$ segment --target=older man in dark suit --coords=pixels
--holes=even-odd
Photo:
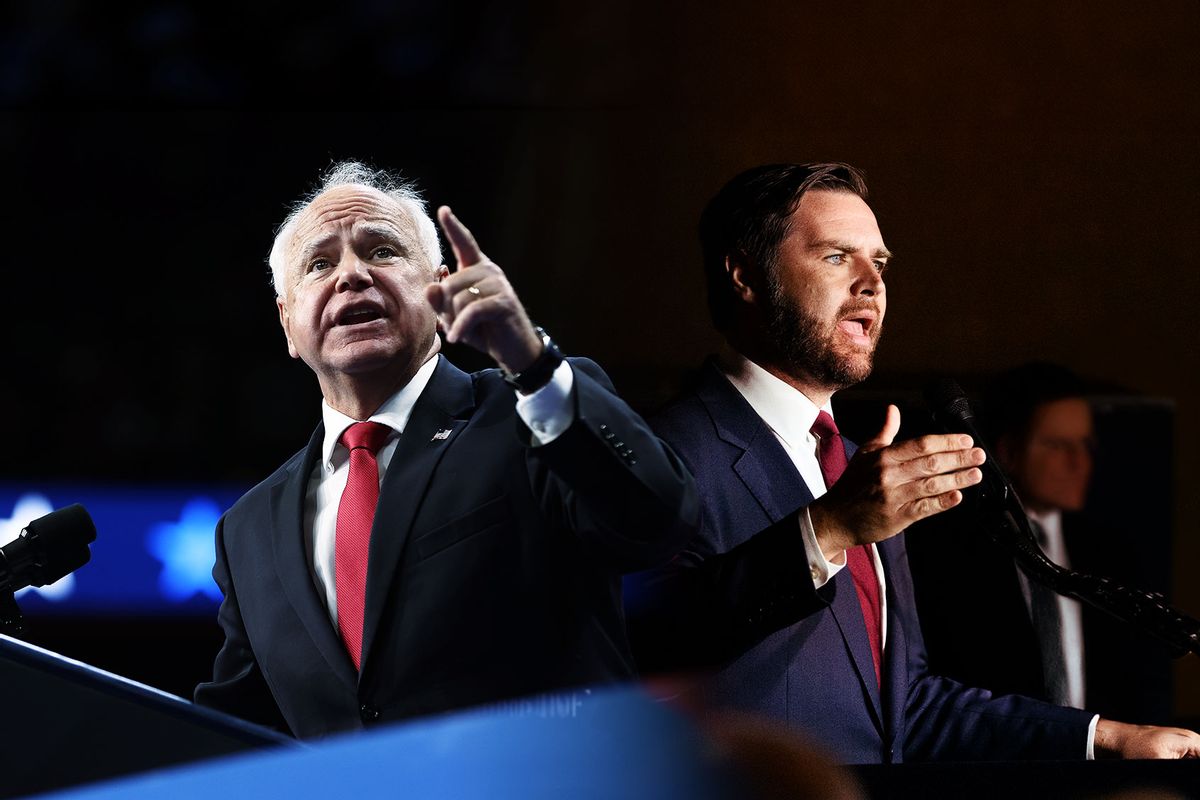
[[[698,509],[693,482],[672,455],[616,395],[602,370],[588,360],[564,359],[545,333],[531,324],[507,279],[446,207],[438,215],[460,265],[453,275],[442,265],[436,228],[415,191],[385,174],[351,163],[338,166],[281,226],[271,257],[279,315],[290,353],[315,371],[323,393],[322,418],[306,447],[233,506],[218,526],[215,576],[225,596],[218,616],[227,638],[215,662],[213,681],[198,686],[195,700],[305,737],[556,688],[626,679],[634,673],[621,610],[620,573],[664,562],[693,532]],[[439,325],[450,341],[467,343],[491,355],[502,368],[467,375],[440,357]]]

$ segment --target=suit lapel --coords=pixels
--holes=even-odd
[[[733,466],[735,472],[766,513],[772,523],[776,522],[799,507],[809,504],[813,498],[793,464],[767,426],[763,425],[761,434],[748,443],[748,447]]]
[[[366,588],[362,663],[365,669],[388,598],[391,582],[401,560],[413,522],[438,463],[465,426],[474,408],[473,378],[441,358],[430,381],[415,404],[383,480],[371,537]]]
[[[849,569],[844,567],[833,580],[834,588],[830,611],[839,629],[864,692],[870,700],[870,708],[874,722],[882,734],[884,727],[879,684],[876,679],[874,664],[861,605]]]
[[[870,706],[875,723],[882,733],[885,729],[880,684],[876,679],[874,663],[861,604],[850,572],[846,567],[834,580],[840,580],[831,610],[837,622],[863,687],[871,702]],[[885,642],[881,672],[884,683],[888,680],[888,647]],[[858,447],[843,436],[844,449],[848,460],[854,456]],[[887,575],[887,560],[883,557],[881,548],[877,547],[876,552],[880,557]]]
[[[843,583],[849,590],[840,592],[844,597],[843,602],[835,602],[831,607],[840,627],[860,680],[871,701],[871,709],[875,723],[882,733],[888,729],[883,712],[883,703],[885,698],[881,696],[881,688],[887,687],[890,676],[895,674],[895,670],[889,668],[889,653],[895,652],[892,636],[892,625],[888,630],[889,640],[884,643],[881,668],[882,687],[876,679],[874,663],[861,604],[848,569],[843,569],[840,574],[844,575]],[[843,436],[843,443],[848,461],[853,457],[858,447]],[[883,552],[883,547],[877,545],[876,552],[881,561],[885,577],[888,573],[888,561]]]
[[[734,471],[772,523],[812,501],[812,494],[804,483],[791,460],[770,429],[719,370],[711,358],[704,366],[697,394],[707,408],[720,439],[744,451],[731,465]]]
[[[794,464],[771,430],[710,359],[704,366],[697,394],[706,407],[722,440],[743,450],[733,465],[733,470],[773,524],[799,507],[812,503],[813,495],[801,478]],[[833,599],[829,608],[866,695],[874,722],[882,734],[884,730],[880,693],[861,607],[849,571],[844,568],[834,580]],[[847,458],[852,457],[857,448],[846,439]]]
[[[357,675],[341,640],[331,622],[327,610],[316,589],[305,550],[305,539],[303,529],[303,511],[309,477],[320,454],[324,426],[318,425],[297,467],[271,488],[271,533],[277,574],[294,609],[314,643],[334,673],[353,690],[357,680]]]

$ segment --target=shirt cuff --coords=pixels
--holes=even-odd
[[[826,559],[817,542],[816,536],[807,507],[799,515],[800,529],[814,587],[818,589],[823,586],[845,567],[845,561],[841,564],[832,563]]]
[[[1100,715],[1096,714],[1091,720],[1088,731],[1086,753],[1086,760],[1095,760],[1094,746],[1095,742],[1096,731]]]
[[[569,362],[563,361],[556,368],[548,384],[528,395],[517,393],[516,410],[519,416],[532,433],[532,446],[546,445],[553,441],[571,425],[575,417],[575,408],[572,395],[573,387],[573,372]]]

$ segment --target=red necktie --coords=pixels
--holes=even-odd
[[[867,545],[860,545],[846,549],[847,565],[855,587],[863,614],[875,668],[877,683],[881,681],[882,620],[879,584],[873,563],[871,548]],[[827,488],[832,487],[845,470],[848,464],[842,437],[831,415],[821,410],[810,431],[819,438],[818,459]]]
[[[388,426],[371,422],[359,422],[348,427],[338,441],[349,450],[349,474],[337,512],[335,544],[335,581],[339,632],[356,669],[360,667],[367,567],[371,531],[379,493],[379,477],[376,454],[393,430]]]

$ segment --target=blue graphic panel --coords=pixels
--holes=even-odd
[[[9,542],[32,520],[73,503],[81,503],[90,512],[98,531],[90,563],[51,586],[24,589],[16,595],[24,614],[116,615],[139,614],[214,614],[221,594],[210,576],[215,557],[214,530],[220,516],[248,487],[213,485],[148,486],[132,485],[0,484],[0,546]]]

